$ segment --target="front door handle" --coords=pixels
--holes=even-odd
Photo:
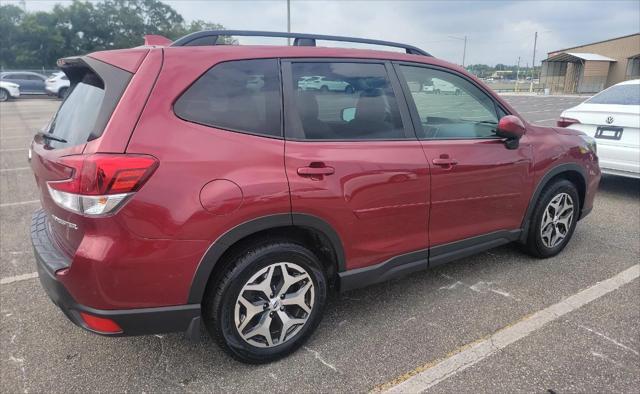
[[[326,175],[331,175],[335,173],[335,169],[333,167],[327,166],[323,164],[319,165],[312,163],[312,165],[305,167],[301,167],[297,169],[298,175],[308,177],[320,177]]]

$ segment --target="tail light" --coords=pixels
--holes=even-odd
[[[557,126],[560,127],[564,127],[562,128],[568,127],[574,124],[579,124],[580,122],[579,120],[571,118],[561,117],[557,122]]]
[[[63,157],[59,162],[72,170],[71,178],[60,181],[52,181],[47,183],[49,192],[54,202],[65,209],[89,216],[104,215],[112,212],[141,187],[154,172],[158,165],[158,161],[154,157],[146,155],[112,154],[96,154],[92,155],[78,155]]]

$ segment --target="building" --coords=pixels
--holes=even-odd
[[[640,78],[640,33],[625,36],[575,47],[558,50],[548,53],[548,58],[542,61],[541,83],[553,93],[596,93],[603,89],[625,80]]]

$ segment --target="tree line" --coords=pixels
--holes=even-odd
[[[158,0],[106,0],[95,3],[83,0],[75,0],[67,5],[56,4],[51,12],[25,12],[22,8],[12,4],[0,5],[0,67],[7,69],[54,68],[58,58],[103,50],[125,48],[143,45],[145,34],[159,34],[173,40],[191,32],[209,29],[223,29],[222,25],[201,20],[194,21],[187,23],[176,10]]]

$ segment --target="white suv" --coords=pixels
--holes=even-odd
[[[17,98],[20,96],[20,92],[19,85],[11,82],[4,81],[0,81],[0,103],[8,100],[11,98]]]
[[[62,72],[58,72],[51,75],[45,82],[45,89],[47,94],[55,96],[62,98],[66,97],[66,95],[70,86],[70,82],[66,75]]]

